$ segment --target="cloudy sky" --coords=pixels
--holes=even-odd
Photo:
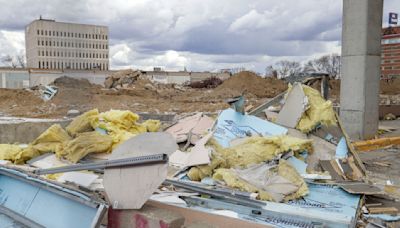
[[[150,70],[153,66],[161,66],[168,70],[181,70],[185,68],[195,71],[204,70],[214,71],[223,68],[243,67],[263,73],[266,66],[283,59],[303,61],[328,53],[340,53],[342,0],[193,0],[34,0],[0,0],[0,57],[7,54],[14,55],[24,52],[24,27],[33,20],[41,17],[67,22],[98,24],[109,26],[111,67],[115,69],[131,67]],[[387,12],[400,12],[399,0],[385,0],[384,13],[384,24],[387,24]]]

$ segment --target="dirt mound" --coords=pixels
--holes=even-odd
[[[234,75],[225,81],[213,91],[215,94],[221,96],[235,96],[239,95],[243,92],[246,94],[251,94],[259,98],[268,97],[273,97],[286,90],[288,85],[283,81],[275,78],[263,78],[252,72],[244,71]]]
[[[57,86],[58,87],[70,88],[81,89],[93,87],[94,85],[90,83],[87,79],[77,79],[65,76],[61,77],[60,77],[54,80],[53,85]]]

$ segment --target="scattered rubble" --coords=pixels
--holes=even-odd
[[[64,107],[69,116],[78,115],[65,127],[55,123],[29,144],[8,143],[0,145],[0,175],[14,169],[46,184],[53,183],[52,187],[66,185],[73,189],[85,189],[86,194],[105,202],[109,208],[109,223],[115,224],[116,214],[128,213],[126,209],[145,208],[141,211],[147,215],[148,204],[162,205],[172,212],[186,213],[196,211],[215,216],[223,215],[246,223],[244,227],[252,224],[289,227],[353,227],[363,224],[378,224],[383,227],[394,221],[400,221],[400,180],[397,174],[400,170],[398,153],[400,142],[399,137],[385,137],[386,133],[397,132],[396,126],[386,127],[378,139],[361,142],[350,141],[330,100],[326,101],[314,87],[296,83],[289,86],[275,78],[261,78],[250,72],[243,72],[228,79],[214,89],[155,84],[140,77],[140,71],[124,71],[108,78],[106,88],[69,78],[61,78],[53,83],[59,89],[56,95],[46,103],[47,107],[62,106],[61,100],[75,92],[83,98],[71,97],[80,105]],[[129,110],[144,110],[152,106],[162,112],[176,104],[185,106],[193,105],[197,112],[180,115],[175,122],[164,128],[159,120],[140,121],[139,115]],[[16,91],[19,96],[35,95],[38,107],[44,102],[30,90]],[[113,110],[106,99],[115,99],[120,107],[125,105],[126,109]],[[240,101],[234,109],[228,107],[224,100],[238,95],[239,99],[229,99],[233,105]],[[201,110],[205,105],[214,106],[211,113]],[[255,108],[247,114],[243,109],[253,103]],[[101,109],[92,109],[102,98],[104,102]],[[4,112],[20,108],[19,104]],[[0,106],[11,104],[0,100]],[[140,211],[131,211],[136,215],[141,216]],[[273,97],[272,102],[263,98]],[[6,90],[8,96],[13,94]]]
[[[142,73],[138,70],[134,70],[128,69],[129,70],[125,70],[119,71],[107,77],[104,83],[104,87],[108,89],[113,88],[126,88],[132,86],[136,80],[140,77]]]

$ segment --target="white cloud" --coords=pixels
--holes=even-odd
[[[342,0],[309,0],[305,1],[293,0],[188,0],[137,0],[133,1],[119,0],[84,0],[80,1],[68,0],[38,0],[30,3],[26,0],[0,1],[0,56],[8,54],[15,55],[24,50],[24,26],[40,15],[60,21],[108,25],[110,30],[110,62],[112,68],[132,67],[150,69],[155,66],[181,70],[186,67],[190,70],[216,70],[221,68],[242,67],[262,72],[266,66],[282,59],[286,59],[303,61],[313,57],[334,52],[340,53],[341,20]],[[384,22],[387,22],[387,12],[400,12],[399,0],[385,0]]]
[[[272,11],[264,11],[263,13],[259,13],[257,10],[253,9],[246,14],[241,17],[237,18],[229,27],[229,31],[234,32],[245,32],[248,30],[256,30],[266,28],[269,26],[273,25],[274,21],[273,19],[276,15],[276,13]]]

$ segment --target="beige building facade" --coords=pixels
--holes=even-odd
[[[109,70],[109,34],[107,26],[90,25],[59,22],[54,20],[38,19],[26,26],[25,31],[26,52],[27,64],[27,68],[50,69],[93,70]]]

